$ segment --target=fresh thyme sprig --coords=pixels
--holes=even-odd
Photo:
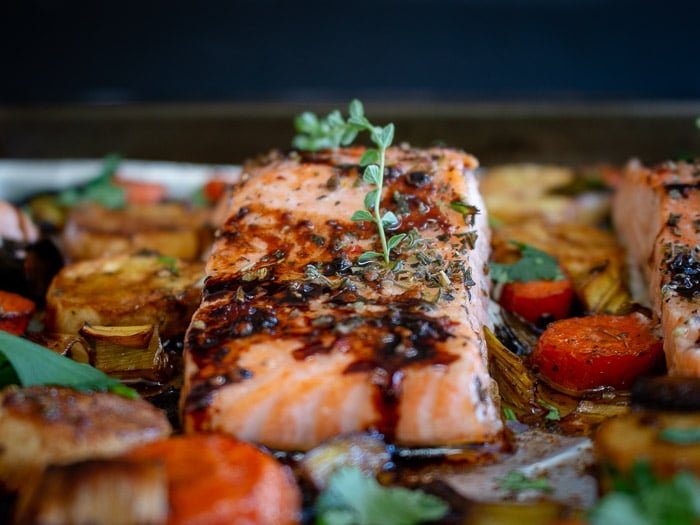
[[[387,239],[386,230],[394,228],[399,225],[399,219],[391,210],[381,214],[381,199],[386,159],[386,150],[392,145],[395,129],[392,122],[385,126],[375,126],[365,117],[363,104],[355,98],[349,105],[349,117],[347,122],[339,111],[333,111],[327,117],[320,119],[311,112],[302,113],[295,121],[296,129],[301,133],[293,139],[293,144],[296,148],[313,151],[325,148],[335,148],[351,144],[360,131],[367,131],[376,148],[367,149],[360,160],[360,166],[364,168],[362,180],[375,187],[367,193],[364,199],[365,209],[354,212],[351,221],[372,221],[377,227],[383,252],[365,251],[358,259],[358,264],[382,257],[387,266],[390,262],[390,252],[399,245],[406,235],[403,233],[394,235]]]

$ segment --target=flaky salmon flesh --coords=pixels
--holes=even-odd
[[[472,169],[477,166],[474,157],[451,149],[388,149],[381,206],[396,213],[401,224],[387,235],[407,234],[386,266],[382,259],[360,266],[357,257],[367,250],[381,251],[377,229],[374,223],[350,221],[354,211],[364,209],[365,195],[374,187],[364,182],[359,164],[363,147],[310,154],[276,154],[246,169],[241,183],[235,187],[208,261],[202,301],[186,333],[181,408],[185,431],[220,431],[279,450],[305,450],[336,434],[376,430],[392,443],[408,446],[429,446],[497,442],[503,437],[495,384],[487,373],[484,333],[489,287],[486,269],[490,241],[485,210]]]
[[[664,347],[669,375],[700,377],[700,164],[689,162],[668,162],[653,168],[648,168],[635,161],[627,166],[613,200],[613,215],[615,227],[626,247],[632,262],[647,285],[648,299],[654,313],[660,322],[664,340]]]

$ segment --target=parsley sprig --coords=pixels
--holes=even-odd
[[[515,282],[513,281],[526,282],[540,280],[559,280],[565,278],[559,266],[557,259],[547,253],[532,246],[516,241],[509,241],[519,248],[521,253],[521,258],[513,264],[504,264],[492,262],[489,264],[491,280],[500,283]]]
[[[372,124],[365,115],[363,104],[356,99],[349,104],[349,117],[346,121],[338,110],[334,111],[323,119],[310,112],[303,113],[296,118],[295,125],[299,134],[293,139],[293,145],[299,149],[315,151],[326,148],[330,149],[350,145],[361,131],[367,131],[376,148],[367,149],[360,160],[360,166],[364,168],[362,181],[374,186],[365,196],[364,201],[365,209],[354,212],[351,218],[354,222],[369,221],[377,226],[382,252],[367,251],[360,255],[357,263],[363,263],[382,257],[385,264],[390,264],[390,252],[399,245],[406,235],[402,233],[394,235],[387,239],[386,231],[398,226],[400,219],[391,211],[385,211],[382,215],[381,200],[386,160],[386,151],[392,144],[395,132],[394,124],[390,123],[383,127]]]
[[[316,501],[316,525],[411,525],[441,519],[449,512],[449,506],[442,499],[419,490],[412,490],[401,487],[387,487],[380,485],[374,478],[364,475],[358,468],[344,467],[332,474],[327,487]]]

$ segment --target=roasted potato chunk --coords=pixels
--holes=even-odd
[[[204,273],[202,262],[188,262],[152,253],[141,253],[134,255],[119,255],[74,263],[67,266],[54,278],[47,294],[46,317],[46,327],[50,331],[77,335],[85,323],[102,326],[156,325],[163,340],[183,335],[199,302]]]

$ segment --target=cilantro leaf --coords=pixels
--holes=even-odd
[[[338,470],[330,478],[327,488],[318,498],[316,504],[316,525],[411,525],[444,517],[449,510],[448,505],[439,498],[421,491],[398,487],[383,487],[374,478],[366,476],[357,468],[346,467]]]
[[[521,250],[521,258],[513,264],[503,264],[493,262],[489,264],[491,279],[496,282],[501,283],[513,282],[514,281],[526,282],[538,280],[559,280],[565,278],[559,267],[557,259],[543,251],[523,243],[510,241]]]
[[[25,339],[0,330],[0,381],[0,388],[15,383],[15,379],[21,386],[44,385],[53,385],[66,386],[85,391],[96,390],[104,391],[109,390],[130,397],[137,397],[136,391],[124,386],[116,379],[108,376],[99,370],[87,364],[79,363]],[[8,365],[13,369],[14,375],[7,369]]]

